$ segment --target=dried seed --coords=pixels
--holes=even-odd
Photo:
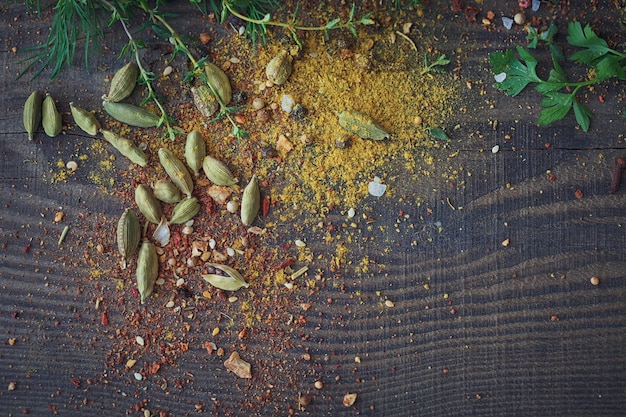
[[[189,172],[180,159],[175,156],[172,151],[166,148],[160,148],[158,152],[159,159],[166,172],[176,186],[190,198],[193,190],[193,184],[191,176]]]
[[[151,189],[143,184],[137,186],[135,193],[135,201],[141,213],[145,216],[147,220],[155,224],[159,224],[163,215],[162,209],[161,205],[154,195]]]
[[[347,407],[348,407],[352,406],[355,402],[357,398],[357,393],[348,393],[344,395],[343,401],[343,405]]]
[[[41,122],[42,116],[42,97],[38,91],[33,91],[26,101],[24,106],[23,115],[23,120],[24,126],[28,134],[29,140],[32,140],[34,133],[38,128]]]
[[[154,285],[158,275],[158,260],[155,245],[148,241],[144,241],[139,251],[136,276],[138,288],[141,298],[141,303],[143,304],[153,291]]]
[[[230,186],[236,184],[238,181],[233,175],[227,166],[222,162],[215,158],[211,156],[207,155],[204,159],[202,165],[203,170],[208,179],[217,185],[226,186]]]
[[[199,111],[203,117],[210,118],[219,108],[219,104],[217,100],[213,95],[209,87],[205,85],[198,85],[200,86],[190,88],[191,90],[195,106]]]
[[[246,226],[251,225],[258,213],[260,208],[260,203],[261,199],[257,176],[254,174],[250,181],[244,190],[241,202],[241,217],[242,223]]]
[[[227,75],[220,68],[209,62],[205,62],[204,67],[208,83],[211,85],[220,98],[223,104],[226,105],[231,101],[232,97],[232,89]]]
[[[184,200],[178,203],[175,207],[172,214],[170,221],[171,224],[180,224],[185,223],[193,218],[199,212],[200,208],[200,204],[195,196]]]
[[[355,134],[364,139],[383,140],[388,139],[390,135],[372,118],[362,113],[354,111],[344,111],[337,114],[339,118],[339,123],[341,127],[350,132]]]
[[[247,362],[241,359],[240,355],[235,350],[230,356],[224,363],[225,368],[232,372],[239,377],[248,379],[252,378],[251,371],[251,365]]]
[[[92,113],[80,107],[76,106],[70,101],[70,107],[71,113],[75,123],[85,132],[90,135],[95,136],[101,128],[101,125]]]
[[[154,184],[153,189],[155,197],[160,200],[168,204],[173,204],[178,203],[181,199],[180,190],[171,181],[165,180],[159,180]]]
[[[197,176],[203,164],[204,159],[206,155],[206,145],[199,131],[194,130],[187,135],[185,150],[185,157],[187,164]]]
[[[56,107],[54,99],[47,93],[42,105],[42,125],[45,133],[50,137],[55,137],[61,132],[62,128],[62,118]]]
[[[203,279],[213,286],[226,291],[235,291],[243,287],[247,289],[250,285],[246,282],[241,274],[233,268],[226,265],[211,263],[205,264],[215,272],[202,275]]]
[[[129,62],[117,71],[111,81],[108,95],[102,97],[105,101],[112,102],[118,102],[128,97],[132,92],[134,90],[139,72],[139,68],[135,62]]]
[[[118,121],[127,124],[131,126],[144,128],[155,127],[159,124],[161,117],[141,107],[126,103],[119,103],[103,101],[103,106],[106,112],[112,117]]]
[[[148,159],[145,153],[130,140],[107,130],[102,130],[101,132],[105,140],[119,151],[124,156],[128,158],[132,162],[144,167],[147,165]]]
[[[281,85],[288,79],[292,72],[292,58],[286,51],[282,51],[278,55],[273,58],[268,64],[266,68],[266,75],[269,81],[270,81],[274,84]]]
[[[117,232],[117,236],[118,252],[123,256],[122,267],[125,268],[126,262],[136,251],[141,237],[141,233],[139,221],[135,212],[130,209],[126,209],[118,221]]]

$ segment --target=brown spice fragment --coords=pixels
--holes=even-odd
[[[234,373],[239,377],[248,379],[252,378],[251,371],[251,365],[247,362],[241,359],[240,355],[236,351],[231,354],[231,356],[224,362],[224,366],[230,371]]]

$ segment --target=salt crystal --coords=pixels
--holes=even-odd
[[[371,181],[368,185],[368,190],[369,194],[373,196],[378,197],[382,196],[385,192],[388,185],[380,183],[380,178],[376,177],[375,176],[374,181]]]
[[[354,217],[356,213],[354,208],[350,208],[348,211],[347,216],[348,214],[348,218],[352,218]]]
[[[287,113],[291,113],[295,105],[295,101],[291,95],[286,94],[282,96],[281,103],[281,109]]]
[[[136,341],[139,345],[143,346],[145,345],[145,341],[144,341],[143,337],[139,336],[136,336]]]
[[[507,77],[507,73],[506,75],[505,71],[494,76],[495,81],[499,83],[504,81]]]
[[[216,247],[216,241],[214,239],[210,239],[209,242],[209,246],[212,250],[213,249]]]
[[[503,18],[502,16],[502,21],[505,28],[510,30],[512,28],[514,21],[514,20],[508,17],[504,16]]]
[[[500,147],[498,146],[500,145],[495,145],[494,147],[493,145],[492,152],[493,154],[498,153]]]
[[[231,257],[235,255],[235,252],[233,248],[229,247],[228,247],[226,251],[227,251],[228,256],[230,256]]]
[[[296,239],[298,240],[294,240],[296,241],[294,242],[297,247],[306,247],[306,243],[299,239]]]
[[[541,4],[541,0],[532,0],[532,7],[531,5],[532,11],[538,11],[540,7]]]
[[[143,377],[140,373],[136,372],[135,374],[134,372],[134,376],[136,380],[140,381],[144,378]]]

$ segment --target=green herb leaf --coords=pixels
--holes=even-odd
[[[583,131],[587,132],[589,128],[590,124],[590,120],[593,115],[589,108],[583,104],[575,100],[573,103],[573,106],[575,117],[578,123],[583,130]]]
[[[540,113],[538,121],[538,125],[546,125],[564,118],[568,113],[572,106],[573,100],[573,96],[569,94],[565,94],[556,92],[546,93],[546,97],[542,100],[541,105],[544,109]]]
[[[339,24],[341,20],[340,18],[337,18],[330,21],[325,25],[325,29],[331,29],[335,28]]]
[[[494,83],[494,86],[509,95],[514,96],[518,95],[530,82],[542,82],[536,73],[537,60],[523,47],[517,46],[518,52],[525,62],[525,65],[515,56],[513,50],[507,50],[504,52],[493,52],[489,54],[490,62],[492,69],[492,73],[496,74],[506,73],[506,78],[502,81]]]
[[[428,127],[426,130],[430,136],[438,140],[447,141],[450,139],[443,129],[436,127]]]
[[[569,57],[570,60],[585,64],[593,65],[595,61],[596,61],[604,55],[612,51],[605,40],[597,36],[593,30],[588,24],[583,28],[580,22],[570,22],[568,26],[568,33],[567,40],[571,45],[586,48],[576,52]]]
[[[620,63],[620,59],[615,56],[606,56],[597,63],[595,68],[596,76],[597,80],[599,81],[611,78],[616,77],[620,79],[626,79],[626,74]]]

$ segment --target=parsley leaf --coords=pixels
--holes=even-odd
[[[508,50],[504,52],[494,52],[489,54],[490,62],[494,74],[506,73],[506,78],[502,81],[496,82],[495,87],[512,96],[518,95],[526,86],[532,82],[539,82],[543,81],[536,75],[537,60],[532,56],[528,50],[520,46],[517,46],[518,53],[525,62],[525,65],[515,56],[512,50]]]

